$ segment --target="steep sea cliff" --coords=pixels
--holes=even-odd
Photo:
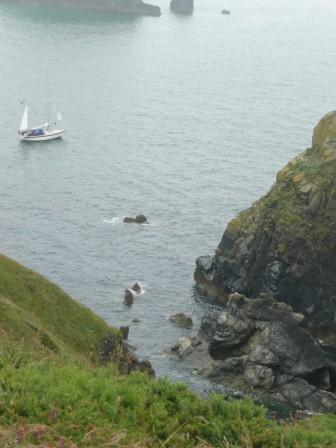
[[[277,175],[275,183],[267,194],[229,222],[214,256],[202,256],[197,259],[194,276],[198,289],[224,306],[224,310],[204,316],[197,338],[181,340],[177,348],[178,355],[201,374],[225,385],[230,385],[248,394],[266,401],[270,399],[299,409],[322,412],[336,410],[336,366],[335,362],[336,294],[336,282],[334,274],[336,267],[336,112],[332,112],[323,117],[314,130],[311,147],[288,163]]]
[[[264,292],[292,306],[294,310],[305,315],[305,326],[315,334],[335,344],[334,331],[336,327],[336,279],[334,274],[336,267],[336,133],[336,111],[323,117],[314,131],[311,147],[291,161],[278,174],[275,183],[269,193],[233,219],[228,225],[213,257],[198,257],[195,279],[199,289],[225,303],[228,293],[237,292],[253,298]]]

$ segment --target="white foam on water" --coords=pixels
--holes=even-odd
[[[121,218],[117,216],[116,217],[108,218],[103,219],[103,222],[109,224],[115,224],[120,222],[121,220]]]
[[[134,282],[137,283],[138,283],[141,289],[140,292],[137,292],[131,289],[131,290],[135,296],[140,296],[145,294],[146,292],[146,291],[143,284],[139,282]]]

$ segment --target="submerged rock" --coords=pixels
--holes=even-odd
[[[263,292],[291,305],[295,311],[304,315],[306,324],[313,334],[318,335],[336,346],[336,275],[336,111],[325,116],[315,128],[311,147],[294,159],[278,173],[275,183],[268,194],[255,203],[247,210],[241,213],[228,224],[214,257],[200,257],[196,263],[195,279],[200,291],[216,298],[224,304],[229,294],[233,292],[243,293],[250,297],[256,297]]]
[[[143,215],[138,215],[134,218],[130,217],[125,217],[123,221],[125,223],[129,223],[144,224],[148,222],[146,217]]]
[[[194,5],[194,1],[192,0],[171,0],[170,7],[171,11],[172,11],[178,14],[191,14],[193,13]]]
[[[181,359],[186,361],[190,367],[196,368],[199,373],[208,377],[217,382],[237,389],[255,398],[285,403],[297,409],[308,409],[315,412],[336,412],[336,363],[329,360],[317,342],[301,325],[301,320],[289,305],[268,297],[249,299],[240,294],[231,294],[229,298],[225,310],[203,318],[196,345],[191,338],[181,337],[175,349]]]
[[[177,326],[188,329],[192,328],[193,324],[193,323],[192,319],[183,313],[178,313],[174,315],[172,315],[168,318],[177,325]]]

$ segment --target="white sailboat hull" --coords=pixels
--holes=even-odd
[[[63,130],[46,130],[44,134],[42,135],[21,135],[21,140],[27,142],[36,142],[52,140],[56,139],[61,138],[65,131]]]

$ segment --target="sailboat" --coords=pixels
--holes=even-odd
[[[25,103],[24,111],[22,117],[18,133],[22,141],[32,142],[45,141],[56,139],[62,137],[62,134],[66,131],[63,129],[54,129],[49,126],[49,121],[39,126],[31,128],[29,125],[29,106]],[[61,121],[63,116],[59,113],[57,115],[57,121]]]

